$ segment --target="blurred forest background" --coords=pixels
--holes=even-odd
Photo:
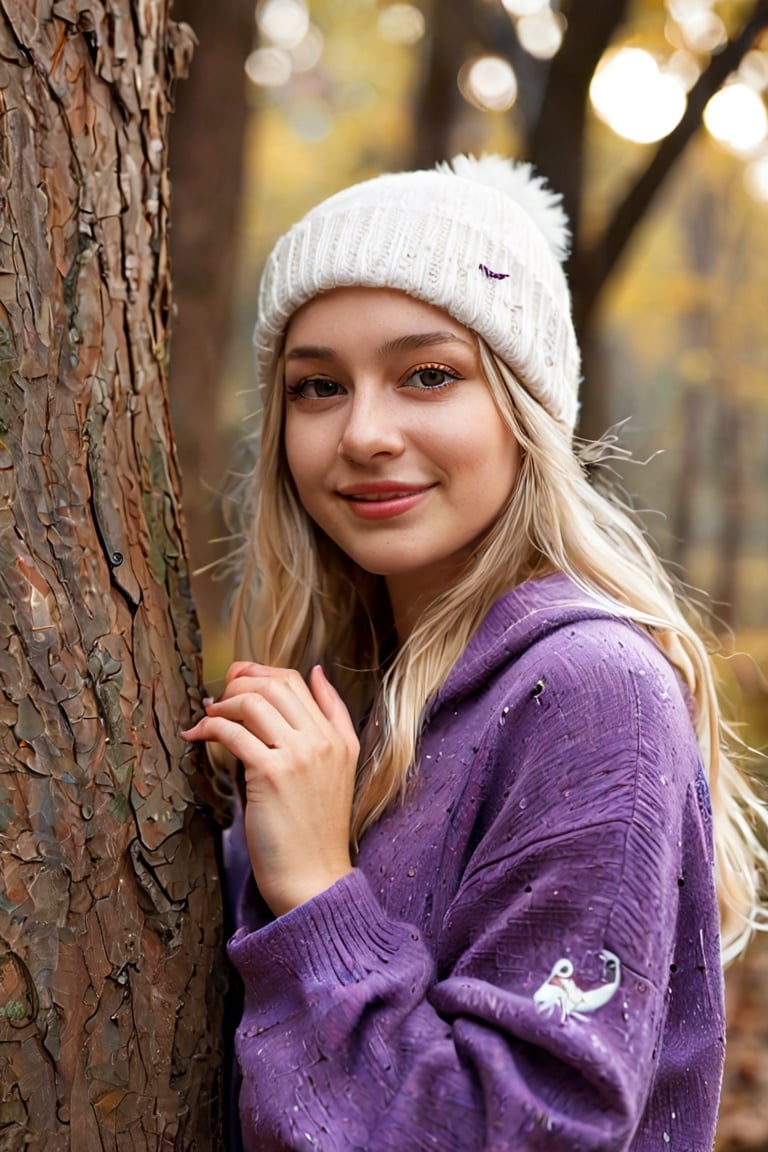
[[[177,315],[171,361],[171,395],[191,549],[209,688],[227,664],[226,581],[210,568],[233,548],[222,512],[256,403],[250,339],[260,267],[275,238],[317,200],[353,181],[385,171],[431,164],[458,151],[497,151],[534,162],[563,195],[575,229],[570,274],[586,363],[581,435],[594,436],[621,422],[620,439],[639,463],[616,465],[661,552],[686,583],[705,592],[724,685],[752,745],[768,742],[768,327],[765,319],[768,254],[768,4],[730,0],[570,0],[419,0],[414,4],[360,0],[176,0],[172,16],[191,25],[199,41],[188,80],[178,87],[171,130],[172,248]],[[729,977],[730,1047],[719,1149],[768,1149],[768,948],[759,940]]]

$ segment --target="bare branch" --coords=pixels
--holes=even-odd
[[[598,299],[634,231],[672,168],[700,126],[707,102],[736,68],[745,54],[753,45],[758,32],[768,25],[768,0],[757,0],[751,16],[740,31],[710,63],[689,94],[685,113],[677,126],[660,144],[650,162],[615,210],[603,233],[589,250],[574,253],[571,277],[577,326],[583,335],[588,326]]]

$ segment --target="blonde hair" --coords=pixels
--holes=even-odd
[[[736,743],[721,718],[711,660],[685,597],[675,586],[620,497],[596,490],[562,426],[526,391],[507,366],[478,339],[483,372],[501,414],[514,433],[521,448],[520,472],[508,504],[455,584],[431,603],[397,652],[383,579],[364,572],[315,526],[301,507],[288,469],[283,446],[284,406],[281,359],[275,364],[275,385],[265,394],[260,454],[253,478],[249,514],[253,520],[243,546],[243,566],[234,612],[237,655],[274,665],[298,668],[305,676],[316,662],[325,665],[358,725],[365,723],[351,829],[353,845],[393,802],[404,797],[408,770],[416,758],[423,713],[494,602],[514,585],[549,572],[560,571],[612,613],[644,628],[682,678],[695,704],[695,727],[711,791],[716,853],[715,869],[721,912],[724,962],[739,954],[760,922],[760,883],[768,867],[768,853],[758,834],[768,832],[768,810],[726,749]]]

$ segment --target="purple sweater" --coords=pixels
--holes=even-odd
[[[274,920],[248,879],[229,953],[245,984],[245,1007],[235,1046],[243,1074],[240,1113],[245,1152],[294,1149],[334,1152],[502,1152],[604,1150],[707,1152],[712,1146],[723,1062],[724,1020],[708,791],[684,695],[673,669],[639,630],[608,615],[559,575],[520,585],[494,606],[429,710],[407,804],[390,812],[365,835],[355,870],[324,893]]]

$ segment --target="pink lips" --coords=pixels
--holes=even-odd
[[[417,505],[428,493],[434,485],[417,485],[401,483],[396,481],[382,481],[348,486],[338,490],[338,494],[345,500],[353,514],[362,519],[370,520],[387,519],[401,515]]]

